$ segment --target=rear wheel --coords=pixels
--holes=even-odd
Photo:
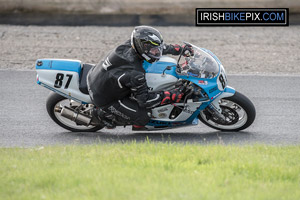
[[[255,108],[252,102],[245,96],[239,92],[235,92],[233,96],[222,99],[219,102],[222,110],[221,114],[225,117],[223,119],[210,113],[207,109],[201,111],[198,117],[200,121],[212,128],[223,131],[239,131],[245,129],[250,126],[253,122],[255,118],[256,114]]]
[[[94,132],[103,128],[103,126],[96,126],[88,125],[90,126],[79,125],[75,122],[67,118],[63,117],[59,111],[60,110],[65,106],[74,109],[74,106],[72,108],[71,102],[71,100],[64,97],[56,93],[52,92],[51,92],[48,97],[46,104],[47,111],[49,115],[55,123],[64,128],[73,132]]]

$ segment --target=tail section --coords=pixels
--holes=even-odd
[[[78,102],[85,103],[91,103],[91,100],[88,94],[83,94],[79,89],[79,80],[82,69],[81,61],[77,60],[55,59],[40,59],[36,61],[37,83],[61,95],[74,100]]]

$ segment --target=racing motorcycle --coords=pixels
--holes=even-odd
[[[151,111],[151,119],[145,127],[149,130],[158,130],[188,126],[198,125],[199,120],[206,125],[212,128],[223,131],[239,131],[245,129],[251,125],[255,119],[256,113],[253,103],[245,96],[229,86],[225,70],[219,59],[209,50],[187,43],[193,47],[194,54],[188,57],[180,55],[177,61],[170,57],[162,56],[160,60],[152,64],[145,61],[142,65],[146,72],[146,78],[149,91],[157,91],[168,90],[176,88],[184,88],[184,95],[182,99],[179,103],[172,103],[155,107]],[[104,128],[104,125],[95,123],[92,116],[92,112],[94,106],[88,93],[87,84],[87,73],[95,65],[89,64],[83,64],[78,60],[54,59],[40,59],[36,60],[37,81],[38,84],[52,91],[49,95],[46,104],[47,111],[52,120],[60,126],[68,130],[75,132],[93,132]]]

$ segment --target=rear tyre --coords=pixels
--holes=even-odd
[[[220,108],[222,109],[222,113],[225,117],[225,121],[221,120],[216,117],[211,115],[206,109],[200,112],[199,117],[198,115],[199,120],[208,126],[215,129],[223,131],[238,131],[243,130],[249,127],[253,122],[255,120],[256,112],[255,108],[252,102],[245,96],[239,92],[235,92],[233,96],[225,98],[220,100]]]
[[[58,107],[66,106],[70,107],[70,100],[54,92],[50,92],[50,93],[47,99],[46,104],[47,111],[52,120],[57,124],[62,127],[70,131],[75,132],[94,132],[99,130],[103,128],[103,126],[88,126],[78,125],[74,122],[60,115],[62,114],[59,113],[54,110]]]

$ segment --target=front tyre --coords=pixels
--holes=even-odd
[[[221,120],[216,116],[213,115],[205,109],[206,110],[201,111],[198,117],[201,122],[212,128],[223,131],[239,131],[247,128],[252,124],[254,120],[256,115],[256,111],[254,106],[252,102],[245,96],[239,92],[235,92],[234,96],[224,98],[220,100],[220,107],[222,110],[222,114],[225,118],[225,120]]]
[[[90,126],[79,125],[69,119],[68,119],[64,117],[58,112],[56,110],[61,108],[64,106],[70,107],[70,100],[56,93],[52,92],[51,91],[47,99],[46,105],[47,111],[49,115],[55,123],[64,128],[73,132],[94,132],[103,128],[102,126],[94,126],[90,125]]]

